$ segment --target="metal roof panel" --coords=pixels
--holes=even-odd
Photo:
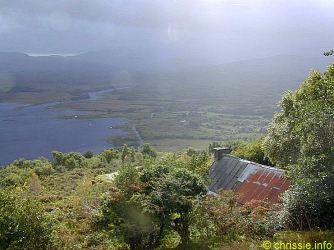
[[[219,162],[215,162],[209,171],[210,176],[212,177],[212,182],[209,188],[210,191],[216,191],[220,189],[231,189],[239,193],[239,202],[244,203],[254,199],[259,200],[265,200],[271,203],[276,203],[279,199],[279,195],[289,188],[290,183],[284,176],[283,170],[255,163],[232,156],[226,154]]]

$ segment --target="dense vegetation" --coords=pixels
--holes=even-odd
[[[215,249],[222,245],[249,239],[255,240],[267,236],[261,228],[266,226],[266,215],[270,210],[266,203],[254,203],[241,206],[237,204],[235,194],[229,192],[223,193],[218,198],[206,196],[208,179],[206,172],[211,164],[210,152],[189,149],[185,152],[173,153],[158,153],[146,143],[140,151],[125,145],[119,149],[106,150],[100,154],[94,156],[90,151],[84,154],[53,152],[53,157],[51,161],[42,158],[34,160],[17,160],[0,171],[1,204],[6,204],[1,211],[0,222],[2,246],[9,249],[120,249],[169,248],[202,249],[206,247]],[[12,225],[17,225],[14,233]],[[247,221],[248,228],[243,227]]]
[[[334,225],[334,216],[333,212],[334,206],[334,122],[334,65],[331,65],[324,74],[314,71],[296,92],[289,92],[282,98],[281,103],[282,111],[276,114],[269,128],[268,134],[264,142],[264,149],[270,160],[277,165],[288,170],[293,185],[284,197],[285,211],[284,220],[289,226],[297,229],[320,228],[332,228]]]
[[[177,249],[219,249],[223,247],[234,249],[256,247],[264,239],[277,239],[286,240],[301,237],[301,241],[333,240],[334,217],[332,212],[334,208],[334,160],[333,156],[334,140],[333,118],[334,100],[334,64],[325,73],[313,72],[297,91],[285,94],[280,104],[282,110],[276,114],[269,127],[266,135],[248,144],[236,142],[212,143],[208,149],[200,151],[192,149],[170,153],[158,152],[148,144],[144,144],[140,149],[125,145],[117,149],[108,149],[99,154],[88,152],[84,154],[53,152],[51,160],[41,158],[33,160],[17,160],[0,171],[0,241],[1,249]],[[289,190],[283,195],[281,204],[271,206],[263,201],[253,201],[243,205],[237,203],[237,195],[229,191],[223,191],[216,197],[206,196],[207,186],[210,181],[207,172],[211,164],[211,151],[213,147],[227,144],[233,147],[233,155],[266,164],[272,164],[286,170],[292,184]],[[298,230],[306,232],[285,232],[289,230]],[[328,231],[316,233],[319,229]]]

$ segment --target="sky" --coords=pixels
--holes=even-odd
[[[178,0],[24,0],[0,0],[0,51],[14,51],[35,54],[73,54],[91,51],[112,49],[121,47],[133,50],[140,50],[158,55],[184,53],[210,62],[229,61],[283,54],[290,54],[301,55],[307,54],[318,55],[334,46],[334,0]]]

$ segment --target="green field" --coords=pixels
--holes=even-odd
[[[125,143],[139,146],[139,141],[132,128],[134,124],[144,142],[147,142],[153,145],[159,150],[176,150],[181,148],[192,147],[200,149],[206,147],[210,141],[250,140],[260,136],[265,133],[267,125],[275,108],[275,101],[270,95],[264,96],[243,96],[242,92],[238,97],[237,95],[220,97],[208,92],[205,96],[199,97],[194,93],[193,98],[190,92],[197,92],[198,89],[188,90],[190,89],[179,90],[175,90],[178,95],[170,94],[162,94],[163,89],[159,88],[155,88],[149,85],[138,85],[125,90],[120,90],[104,95],[101,99],[94,101],[82,101],[58,105],[58,108],[71,108],[83,111],[89,111],[94,113],[89,117],[122,117],[127,119],[129,123],[123,126],[122,129],[128,131],[128,136],[121,138],[109,138],[108,141],[114,145],[119,146]],[[270,103],[265,106],[263,102]]]

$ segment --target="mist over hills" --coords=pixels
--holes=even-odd
[[[245,60],[206,67],[195,70],[190,75],[190,72],[186,72],[182,75],[194,76],[193,78],[200,84],[206,84],[213,87],[221,85],[227,88],[229,87],[237,89],[249,86],[248,92],[252,87],[256,92],[261,88],[267,88],[279,91],[296,88],[305,78],[311,70],[323,70],[331,63],[332,59],[321,56],[317,57],[311,56],[305,56],[279,55],[270,57]]]
[[[280,93],[285,90],[296,88],[309,72],[314,69],[323,70],[331,62],[331,58],[324,57],[283,55],[225,63],[218,65],[209,65],[205,62],[196,64],[189,58],[178,55],[158,59],[155,55],[146,55],[145,51],[135,52],[119,49],[121,50],[100,51],[83,53],[75,56],[60,56],[56,55],[44,56],[30,56],[23,53],[0,52],[0,82],[3,92],[31,92],[65,88],[69,91],[73,90],[84,91],[118,85],[138,84],[149,85],[159,88],[161,93],[178,94],[177,88],[196,87],[214,93],[221,91],[243,92],[245,87],[250,91],[260,91],[266,89]],[[192,91],[192,95],[196,95],[196,91]],[[199,90],[198,95],[204,94]]]
[[[4,52],[0,53],[0,72],[2,80],[2,85],[7,84],[6,81],[10,81],[12,86],[11,90],[26,89],[51,89],[60,87],[77,88],[89,88],[91,89],[104,87],[107,85],[130,84],[138,81],[137,77],[139,72],[146,74],[159,71],[165,71],[170,68],[175,67],[173,62],[167,62],[168,58],[159,60],[154,56],[145,54],[145,51],[131,51],[127,49],[114,49],[116,50],[97,51],[84,53],[74,56],[60,56],[56,55],[44,56],[30,56],[24,53],[8,52]]]
[[[245,60],[220,64],[221,65],[207,65],[168,69],[164,71],[150,72],[142,75],[138,78],[143,86],[148,85],[144,89],[156,90],[159,95],[167,97],[192,98],[220,98],[227,95],[231,98],[242,95],[249,96],[256,96],[262,93],[270,94],[278,98],[284,91],[296,89],[310,72],[310,71],[315,70],[323,71],[334,60],[328,57],[320,56],[316,57],[312,56],[303,56],[279,55],[270,57]]]

